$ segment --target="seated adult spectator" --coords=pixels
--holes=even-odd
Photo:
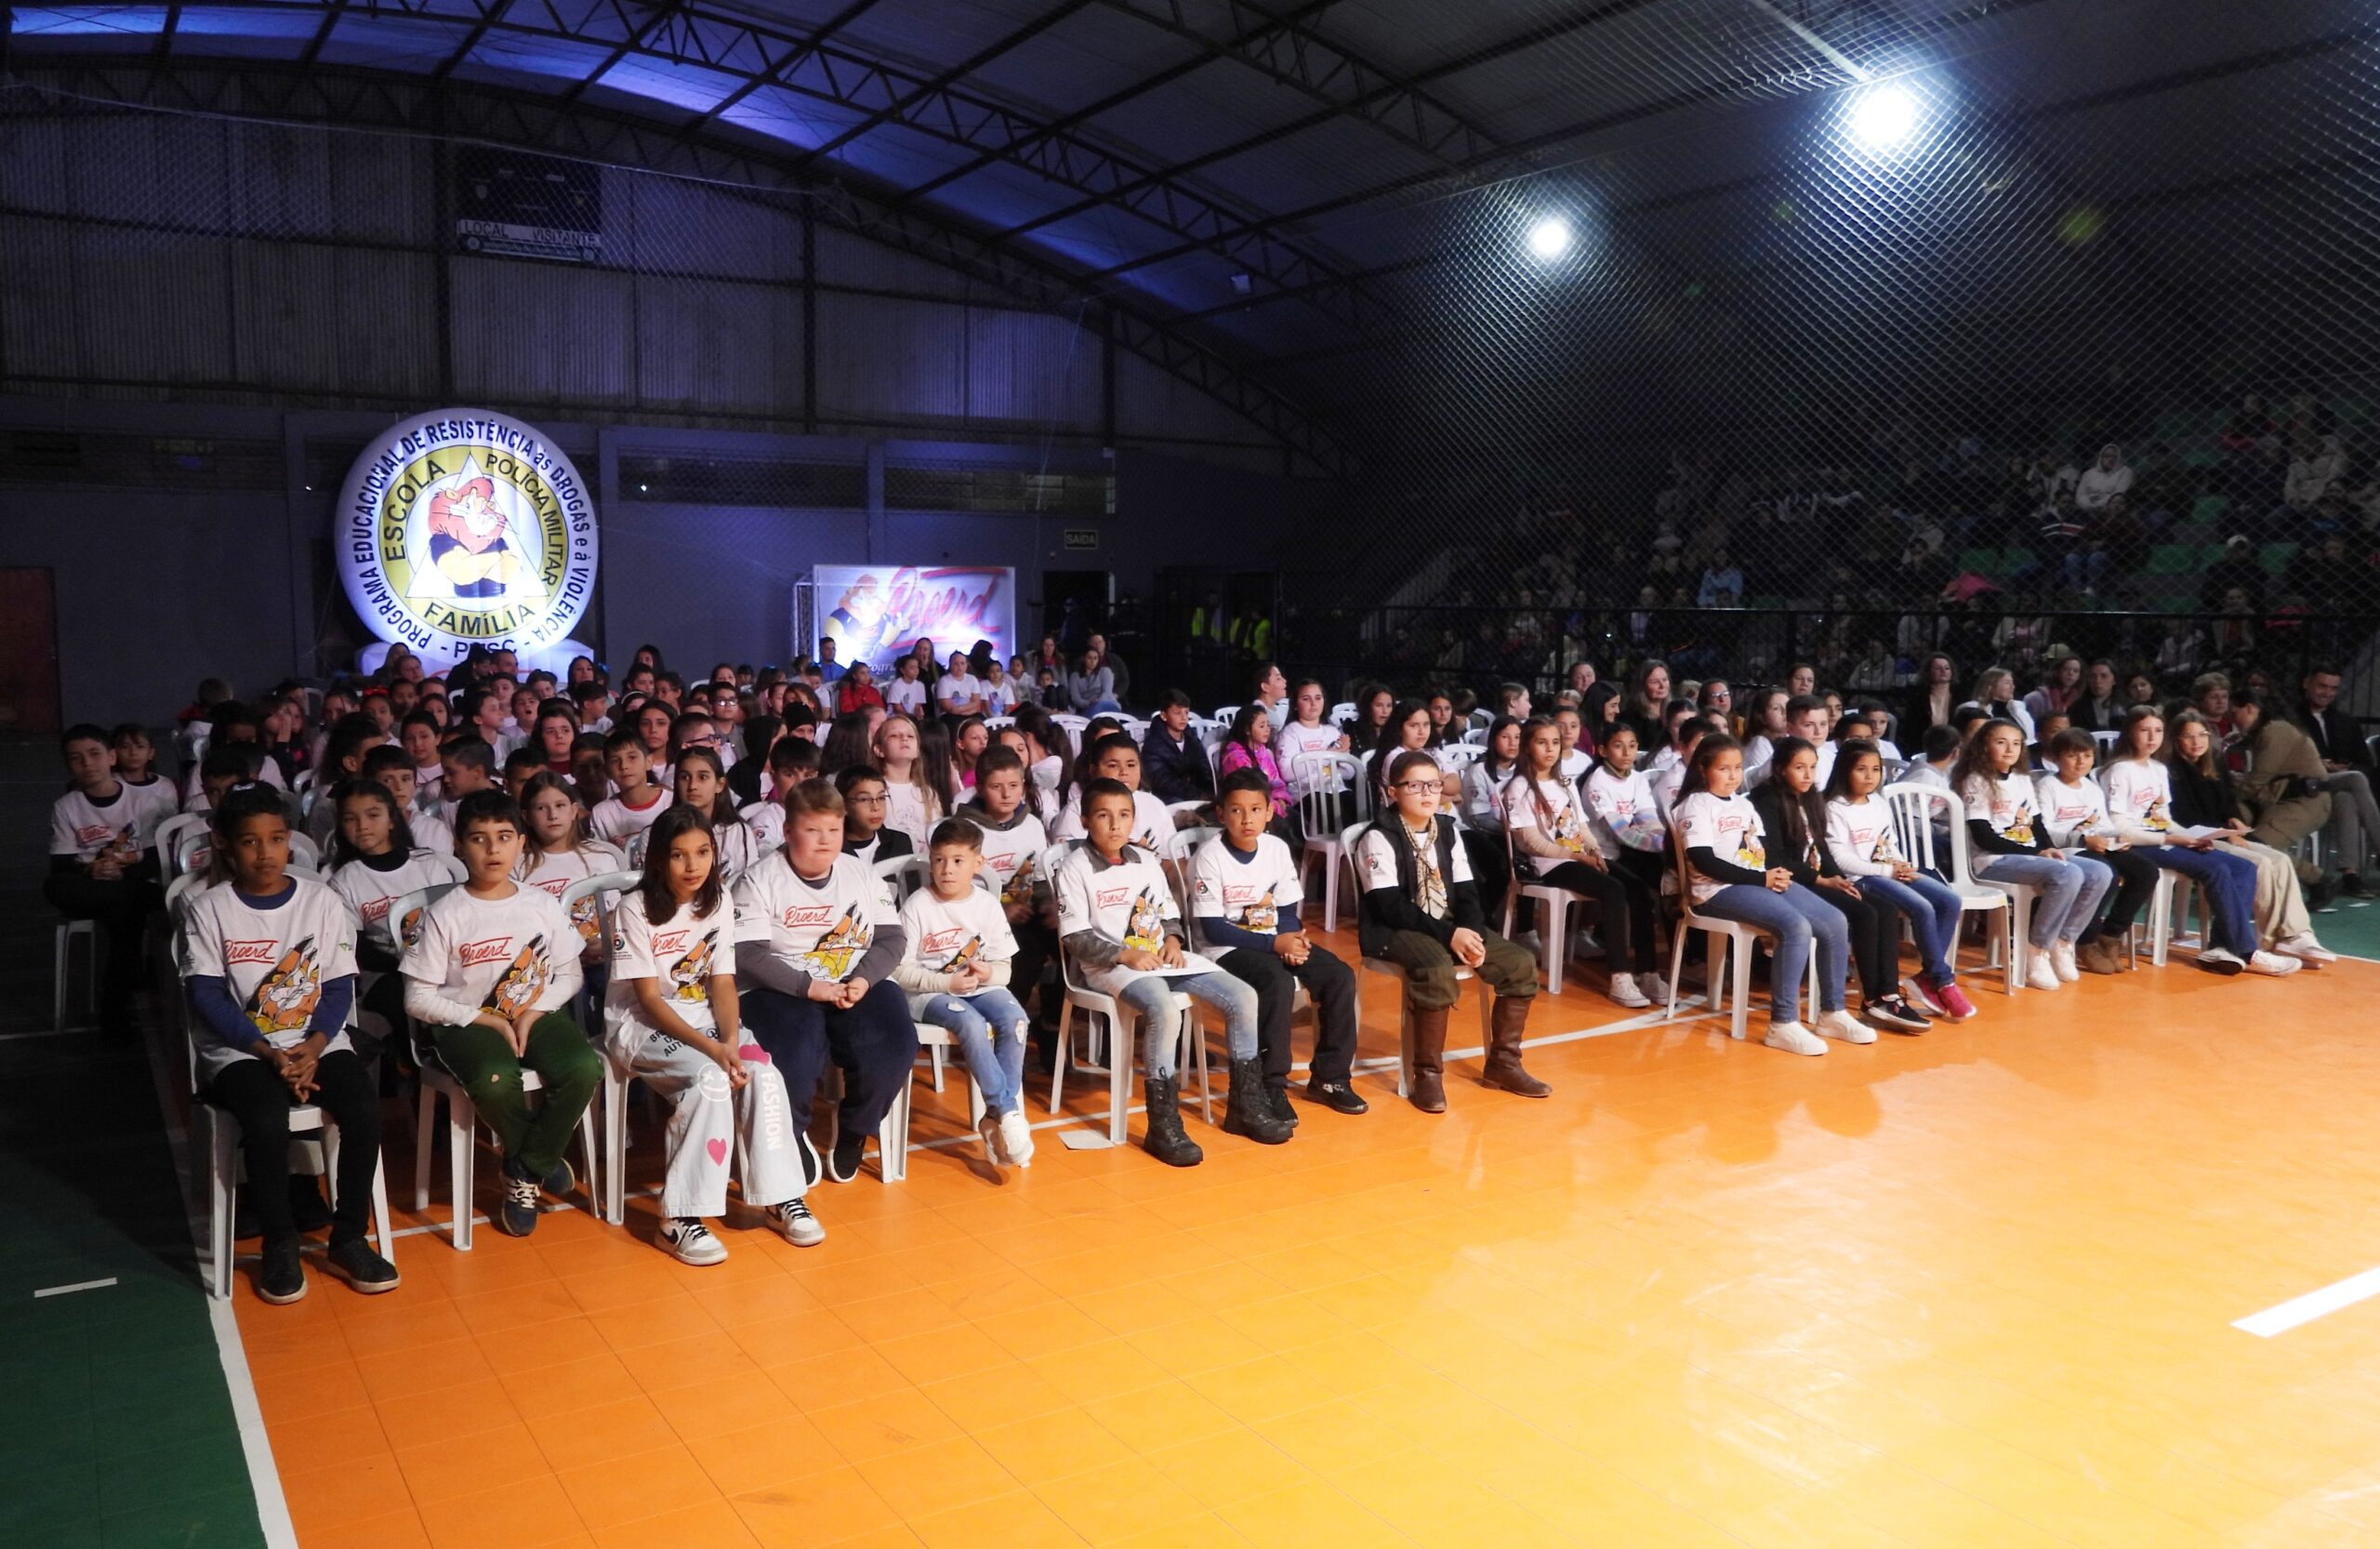
[[[2067,708],[2071,726],[2092,732],[2119,730],[2126,708],[2121,696],[2116,671],[2112,662],[2103,659],[2091,663],[2084,672],[2082,689]]]
[[[1954,689],[1955,665],[1949,655],[1937,653],[1927,655],[1920,666],[1916,683],[1910,689],[1900,720],[1901,740],[1906,744],[1922,744],[1924,733],[1935,726],[1950,724],[1961,699]]]
[[[2247,768],[2236,781],[2241,799],[2254,818],[2251,838],[2283,853],[2331,820],[2333,801],[2323,788],[2327,772],[2319,749],[2306,732],[2284,715],[2267,715],[2257,694],[2241,690],[2229,695],[2234,730],[2231,740],[2246,756]],[[2295,867],[2318,910],[2327,900],[2320,867],[2309,860],[2298,860]]]
[[[2053,652],[2041,685],[2026,695],[2023,703],[2038,726],[2043,717],[2055,713],[2070,717],[2073,705],[2081,696],[2083,679],[2083,664],[2081,657],[2062,651]],[[2036,740],[2047,740],[2045,735]]]
[[[2074,505],[2082,511],[2095,512],[2104,510],[2112,496],[2124,494],[2131,489],[2134,482],[2134,470],[2124,462],[2121,447],[2110,442],[2102,447],[2093,464],[2082,472],[2074,487]]]
[[[1089,715],[1119,710],[1121,707],[1117,698],[1113,674],[1096,649],[1087,648],[1081,655],[1078,667],[1066,677],[1065,688],[1067,699],[1076,713]]]
[[[2208,566],[2202,577],[2200,597],[2201,610],[2210,613],[2223,612],[2228,593],[2237,589],[2244,593],[2251,614],[2263,611],[2266,576],[2257,558],[2252,539],[2247,535],[2236,533],[2226,539],[2223,557]]]
[[[2360,874],[2368,845],[2380,845],[2380,810],[2375,810],[2373,791],[2373,761],[2360,720],[2339,708],[2336,702],[2342,679],[2334,665],[2316,662],[2300,681],[2299,722],[2313,743],[2326,773],[2320,787],[2332,796],[2331,846],[2341,891],[2353,897],[2368,895]]]

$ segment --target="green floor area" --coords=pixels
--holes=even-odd
[[[2380,960],[2380,899],[2352,899],[2341,898],[2314,917],[2315,933],[2328,948],[2340,953]],[[2380,885],[2380,878],[2373,878],[2374,885]]]
[[[147,1058],[136,1039],[107,1040],[95,1031],[49,1036],[52,916],[37,894],[48,802],[57,791],[55,749],[15,742],[0,748],[0,1545],[31,1549],[216,1549],[265,1543]],[[35,1291],[112,1278],[113,1285],[42,1297]]]

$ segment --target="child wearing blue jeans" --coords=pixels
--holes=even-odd
[[[910,997],[911,1014],[919,1025],[945,1028],[954,1034],[985,1107],[978,1125],[985,1159],[994,1166],[1029,1166],[1035,1150],[1023,1109],[1023,1065],[1030,1019],[1008,986],[1018,946],[998,894],[976,882],[984,866],[982,829],[965,818],[948,818],[932,829],[929,849],[930,883],[907,898],[900,912],[906,950],[890,975]]]
[[[2080,977],[2076,944],[2096,922],[2102,901],[2116,879],[2114,869],[2096,857],[2048,846],[2034,788],[2025,767],[2025,732],[2012,721],[1988,721],[1970,736],[1952,773],[1953,790],[1964,805],[1974,856],[1970,870],[1979,880],[2023,884],[2038,889],[2028,938],[2026,982],[2033,989],[2053,990]]]
[[[1689,865],[1693,911],[1751,925],[1777,940],[1770,973],[1770,1017],[1765,1045],[1798,1054],[1821,1055],[1828,1052],[1818,1034],[1851,1043],[1873,1043],[1876,1032],[1849,1014],[1844,1002],[1850,935],[1843,914],[1794,880],[1788,867],[1768,865],[1765,827],[1752,803],[1739,793],[1743,776],[1742,746],[1729,735],[1712,734],[1698,743],[1672,818]],[[1817,952],[1821,1006],[1814,1032],[1800,1022],[1801,983],[1813,949]]]

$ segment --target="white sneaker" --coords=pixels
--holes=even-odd
[[[774,1207],[782,1234],[790,1244],[799,1247],[817,1246],[826,1238],[825,1229],[811,1211],[803,1198],[798,1197]]]
[[[1654,1003],[1638,988],[1633,975],[1626,973],[1615,973],[1611,976],[1609,994],[1611,1000],[1621,1006],[1635,1009],[1646,1008]]]
[[[2307,965],[2296,957],[2259,950],[2251,954],[2247,961],[2248,972],[2277,977],[2285,976],[2298,972]]]
[[[695,1266],[714,1265],[725,1262],[729,1251],[699,1218],[673,1218],[663,1222],[658,1238],[659,1243],[682,1263]]]
[[[2234,975],[2242,972],[2246,965],[2237,955],[2220,947],[2209,947],[2199,951],[2196,960],[2200,967],[2226,975]]]
[[[2054,945],[2050,951],[2050,959],[2055,973],[2061,982],[2071,983],[2080,980],[2080,972],[2076,958],[2076,949],[2073,943],[2062,940]]]
[[[1822,1012],[1816,1023],[1816,1029],[1820,1035],[1854,1044],[1872,1044],[1878,1039],[1876,1030],[1853,1016],[1845,1010]]]
[[[2034,948],[2028,952],[2029,961],[2026,981],[2030,987],[2039,990],[2056,990],[2063,983],[2053,965],[2049,951]]]
[[[1827,1051],[1824,1042],[1797,1022],[1780,1023],[1772,1022],[1763,1040],[1766,1046],[1786,1052],[1805,1055],[1823,1055]]]
[[[999,1116],[998,1120],[1002,1147],[1012,1164],[1021,1168],[1030,1166],[1036,1148],[1031,1128],[1020,1107]]]
[[[1670,1003],[1671,997],[1667,981],[1658,973],[1645,973],[1638,976],[1637,987],[1653,1004],[1665,1006]]]
[[[2337,960],[2337,955],[2323,947],[2311,933],[2307,932],[2277,943],[2272,949],[2275,953],[2286,955],[2300,960],[2311,967]]]
[[[985,1161],[996,1168],[1005,1164],[1009,1159],[1003,1147],[998,1117],[987,1111],[977,1124],[978,1134]]]

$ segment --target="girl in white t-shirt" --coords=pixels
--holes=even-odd
[[[1955,983],[1955,950],[1963,907],[1959,894],[1947,884],[1920,871],[1900,851],[1888,807],[1877,794],[1884,782],[1882,751],[1867,742],[1844,743],[1826,790],[1826,844],[1838,870],[1856,880],[1863,894],[1886,901],[1910,920],[1924,973],[1904,982],[1923,1010],[1961,1021],[1977,1014],[1975,1006]]]
[[[2135,851],[2114,828],[2102,788],[2093,776],[2097,748],[2090,734],[2069,727],[2054,732],[2042,746],[2051,767],[2035,780],[2036,800],[2048,841],[2112,870],[2116,879],[2106,911],[2076,942],[2077,967],[2095,973],[2112,974],[2126,971],[2127,960],[2114,948],[2129,933],[2140,909],[2149,904],[2156,886],[2158,868],[2147,855]]]
[[[923,715],[928,700],[928,689],[920,676],[920,665],[913,655],[905,655],[896,662],[894,678],[881,686],[886,710],[915,716]]]
[[[378,1086],[344,1030],[354,994],[354,925],[346,905],[324,885],[288,875],[289,828],[280,796],[258,784],[232,788],[213,814],[212,865],[218,883],[188,900],[181,926],[179,968],[191,1015],[200,1098],[238,1119],[253,1205],[262,1225],[263,1261],[254,1282],[259,1298],[275,1304],[297,1301],[307,1291],[292,1197],[320,1204],[311,1178],[295,1189],[288,1165],[291,1108],[308,1103],[324,1111],[341,1141],[328,1262],[358,1291],[386,1291],[399,1284],[396,1271],[365,1240],[374,1183],[379,1158]]]
[[[1777,944],[1770,969],[1770,1015],[1765,1045],[1807,1056],[1826,1053],[1825,1042],[1799,1021],[1801,983],[1813,949],[1818,957],[1821,1007],[1817,1032],[1852,1043],[1873,1042],[1875,1032],[1851,1017],[1845,1007],[1849,937],[1844,916],[1794,880],[1789,868],[1768,864],[1764,825],[1752,803],[1740,793],[1744,776],[1743,748],[1731,736],[1712,732],[1696,744],[1671,822],[1686,862],[1693,911],[1745,923],[1771,935]]]
[[[1624,1007],[1640,1008],[1655,1003],[1637,984],[1637,971],[1651,969],[1657,880],[1624,878],[1597,841],[1594,823],[1575,784],[1560,775],[1561,761],[1568,748],[1562,727],[1551,717],[1540,717],[1527,723],[1522,761],[1503,791],[1503,808],[1515,862],[1542,885],[1563,888],[1598,906],[1611,973],[1610,997]],[[1545,951],[1567,952],[1568,943],[1548,940]],[[1624,729],[1633,765],[1633,730]],[[1615,731],[1606,747],[1621,740],[1622,731]]]
[[[2027,734],[2012,721],[1986,721],[1969,738],[1951,774],[1953,793],[1964,804],[1970,843],[1971,871],[1977,879],[2018,882],[2039,890],[2032,909],[2025,982],[2036,989],[2049,990],[2079,977],[2074,944],[2091,923],[2115,874],[2096,860],[2084,863],[2048,843],[2040,822],[2037,797],[2025,768]]]
[[[725,1216],[730,1150],[741,1141],[742,1199],[766,1213],[795,1246],[813,1246],[825,1238],[803,1199],[808,1179],[819,1171],[806,1137],[793,1123],[783,1079],[767,1053],[743,1035],[734,975],[735,911],[716,857],[710,827],[698,808],[681,802],[654,823],[640,885],[620,894],[614,915],[604,1051],[620,1078],[641,1079],[669,1105],[658,1245],[690,1265],[716,1264],[728,1253],[702,1218]]]
[[[892,971],[892,979],[909,993],[911,1013],[919,1024],[949,1030],[956,1038],[985,1107],[977,1125],[985,1160],[992,1165],[1030,1166],[1035,1147],[1023,1107],[1024,1053],[1030,1024],[1025,1009],[1009,986],[1017,947],[1000,894],[976,884],[985,868],[984,835],[974,823],[962,816],[937,826],[929,851],[929,884],[908,896],[900,911],[906,954]]]
[[[343,782],[327,799],[337,817],[330,842],[328,885],[352,910],[356,922],[361,1008],[373,1013],[377,1026],[359,1025],[350,1037],[365,1059],[376,1058],[387,1036],[403,1024],[403,986],[395,972],[403,947],[399,936],[403,922],[389,918],[393,903],[405,894],[455,880],[458,873],[454,858],[414,846],[409,821],[392,793],[377,782],[362,779]]]
[[[2260,870],[2255,862],[2210,838],[2183,839],[2172,819],[2170,771],[2159,755],[2165,742],[2165,722],[2154,707],[2143,705],[2127,712],[2099,778],[2107,797],[2109,820],[2118,835],[2154,864],[2200,884],[2211,901],[2208,944],[2198,956],[2200,965],[2220,973],[2238,973],[2262,957],[2281,958],[2282,953],[2261,954],[2254,901]],[[2269,972],[2278,964],[2266,964],[2259,971]]]
[[[968,655],[963,652],[952,652],[947,669],[933,685],[933,698],[942,714],[947,717],[959,718],[993,713],[985,708],[982,683],[971,672]]]
[[[932,776],[923,755],[919,722],[907,713],[890,714],[876,731],[872,748],[875,764],[882,772],[888,788],[888,806],[885,826],[906,834],[915,853],[923,853],[933,827],[946,815],[950,805],[947,789]]]
[[[513,878],[540,889],[558,903],[572,882],[632,867],[621,848],[590,836],[585,811],[566,780],[549,772],[532,776],[523,788],[522,804],[528,831]],[[580,937],[582,968],[600,973],[604,951],[599,910],[591,898],[582,900],[571,909],[571,922]]]
[[[722,762],[714,748],[695,747],[683,750],[674,770],[673,800],[676,805],[689,806],[706,818],[711,828],[715,858],[724,886],[732,888],[736,879],[755,862],[760,848],[750,827],[740,818],[734,799],[728,788]],[[641,867],[653,829],[640,835],[631,854],[631,863]]]
[[[1297,682],[1291,695],[1292,716],[1276,733],[1276,756],[1294,779],[1296,758],[1308,753],[1349,752],[1351,740],[1340,727],[1326,719],[1327,695],[1321,682],[1307,678]]]
[[[1437,728],[1424,701],[1405,699],[1396,701],[1375,741],[1370,771],[1375,811],[1382,811],[1394,804],[1387,793],[1391,766],[1406,752],[1423,752],[1442,773],[1441,806],[1450,810],[1460,802],[1460,786],[1450,790],[1444,789],[1444,768],[1431,750]]]
[[[1164,801],[1142,788],[1142,765],[1139,750],[1129,736],[1117,732],[1097,740],[1090,748],[1085,780],[1107,779],[1118,782],[1132,793],[1133,810],[1129,841],[1164,859],[1176,826]],[[1086,837],[1087,829],[1082,806],[1082,790],[1078,787],[1050,827],[1052,841],[1078,841]]]

